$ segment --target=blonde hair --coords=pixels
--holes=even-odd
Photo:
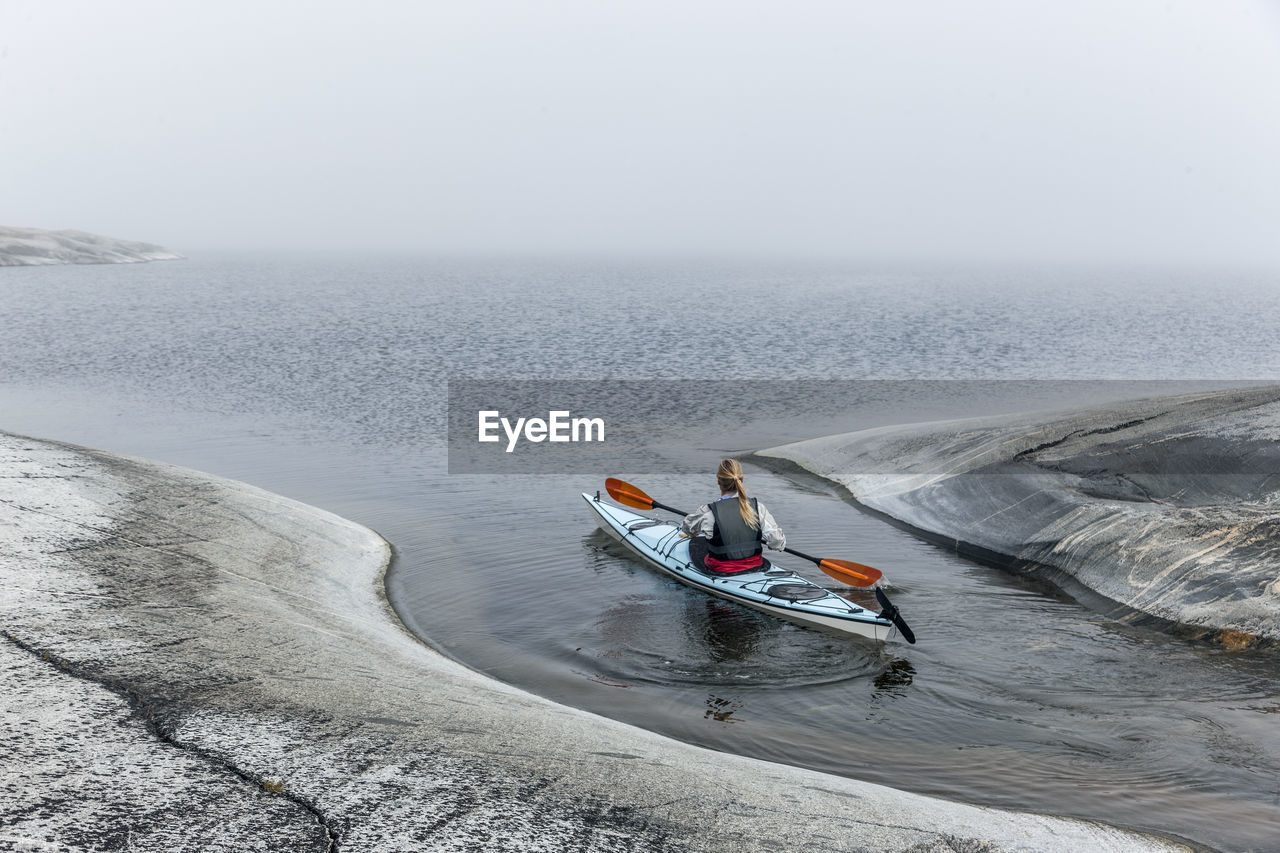
[[[717,483],[722,491],[736,491],[739,511],[744,522],[751,528],[759,528],[759,521],[743,485],[743,472],[739,462],[733,459],[724,459],[720,464],[716,473]]]

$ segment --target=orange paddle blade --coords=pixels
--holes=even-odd
[[[606,489],[611,498],[620,503],[630,507],[649,510],[653,508],[654,502],[648,495],[638,488],[630,484],[615,478],[607,478],[606,483]]]
[[[853,587],[871,587],[883,577],[882,572],[870,566],[842,560],[822,559],[818,564],[821,570],[831,577]]]

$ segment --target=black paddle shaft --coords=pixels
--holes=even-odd
[[[822,561],[818,558],[816,558],[798,551],[789,547],[783,549],[785,552],[820,565]]]

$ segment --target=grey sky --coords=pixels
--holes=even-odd
[[[206,247],[274,247],[456,251],[760,252],[933,259],[1147,261],[1280,265],[1280,13],[1274,1],[873,2],[518,2],[208,3],[0,0],[0,224],[78,228],[190,250]]]

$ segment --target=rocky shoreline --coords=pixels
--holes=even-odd
[[[1121,618],[1143,620],[1234,647],[1280,643],[1280,585],[1275,568],[1280,557],[1280,386],[1142,399],[1078,412],[1053,412],[886,427],[804,441],[759,452],[761,460],[785,460],[845,487],[856,501],[955,549],[1120,605]]]
[[[52,230],[0,226],[0,266],[37,266],[63,264],[94,264],[137,263],[162,260],[179,260],[185,257],[160,246],[141,242],[120,240],[76,230]]]
[[[0,699],[0,749],[8,758],[0,771],[0,846],[33,850],[779,850],[1175,850],[1177,843],[1094,823],[957,804],[824,774],[705,750],[524,694],[449,661],[406,632],[389,607],[382,585],[391,550],[374,532],[322,511],[232,481],[101,452],[0,433],[0,666],[8,688]]]

